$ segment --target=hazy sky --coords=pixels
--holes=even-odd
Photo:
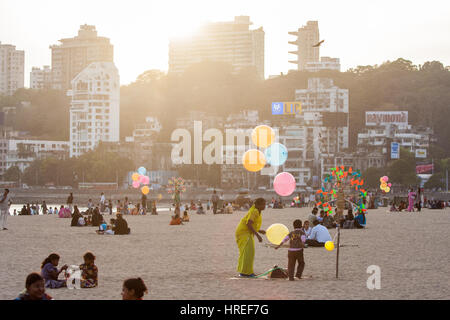
[[[225,1],[207,0],[167,0],[163,1],[137,0],[0,0],[0,43],[14,45],[20,50],[25,50],[25,85],[29,86],[29,74],[31,66],[51,65],[51,53],[49,45],[58,43],[58,39],[73,37],[77,34],[80,25],[87,23],[95,25],[100,36],[109,37],[114,47],[115,63],[119,70],[122,84],[128,84],[144,71],[150,69],[168,70],[168,45],[170,36],[185,35],[207,21],[230,21],[239,15],[249,15],[255,29],[263,25],[265,33],[265,77],[296,68],[287,60],[294,60],[295,56],[287,53],[296,48],[287,41],[294,41],[296,37],[288,35],[288,31],[295,31],[309,20],[319,20],[320,39],[326,39],[320,51],[322,55],[341,58],[342,71],[358,65],[378,64],[401,57],[411,60],[417,65],[427,61],[438,60],[450,66],[450,1],[442,0],[415,1],[391,0],[366,1],[356,0],[311,0],[307,1],[297,0],[229,0]]]

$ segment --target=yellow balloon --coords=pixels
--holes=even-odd
[[[261,170],[265,165],[266,164],[266,160],[264,155],[261,151],[254,149],[250,149],[244,153],[242,160],[244,166],[246,170],[253,172],[257,172]]]
[[[380,187],[382,189],[386,188],[387,187],[387,183],[383,182]]]
[[[326,243],[325,241],[325,246],[326,250],[331,251],[334,249],[334,242],[332,241],[327,241]]]
[[[289,230],[288,229],[285,225],[278,223],[274,224],[273,224],[267,228],[266,233],[267,238],[272,244],[279,245],[285,237],[289,234]]]
[[[139,179],[139,174],[137,173],[133,173],[132,176],[132,180],[134,181],[138,181]]]
[[[141,188],[142,193],[146,195],[148,194],[150,190],[148,186],[145,186]]]
[[[387,193],[390,192],[390,187],[387,187],[383,190]]]
[[[159,194],[158,197],[159,200],[163,199],[162,198],[162,194]]]
[[[272,144],[275,140],[275,134],[274,130],[270,127],[265,125],[260,125],[253,129],[252,134],[252,140],[255,145],[262,148],[266,148]]]

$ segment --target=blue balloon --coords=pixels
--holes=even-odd
[[[265,156],[268,163],[274,166],[279,166],[283,165],[286,160],[287,160],[288,154],[287,148],[282,144],[278,143],[274,143],[268,147],[265,151]]]
[[[145,167],[141,167],[138,169],[138,173],[142,175],[145,175],[147,170],[146,169]]]

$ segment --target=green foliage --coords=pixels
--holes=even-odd
[[[361,174],[364,178],[364,183],[367,187],[372,188],[379,188],[380,184],[380,178],[385,175],[386,175],[386,169],[384,168],[379,168],[371,167],[366,170],[366,171]]]
[[[410,186],[418,184],[419,180],[416,174],[416,163],[414,154],[405,148],[400,148],[400,159],[392,161],[389,166],[388,171],[388,176],[390,180],[395,182],[404,186]]]
[[[100,144],[97,149],[89,152],[77,158],[71,158],[63,160],[52,158],[48,158],[41,160],[35,160],[25,171],[23,175],[23,182],[32,185],[43,185],[47,184],[76,186],[77,182],[117,182],[121,184],[123,179],[129,171],[134,169],[133,161],[127,156],[115,153],[109,152]]]
[[[19,181],[21,173],[19,168],[17,166],[13,166],[6,170],[5,172],[2,176],[2,180],[7,181]]]
[[[163,139],[168,140],[175,126],[175,118],[185,116],[189,110],[204,111],[214,115],[223,116],[246,109],[254,109],[259,111],[262,118],[268,119],[272,117],[270,109],[271,101],[292,101],[295,97],[295,89],[307,88],[307,80],[311,77],[330,77],[338,87],[349,89],[350,123],[350,146],[356,146],[357,133],[365,126],[365,111],[390,110],[409,110],[409,121],[412,125],[433,127],[437,141],[435,149],[442,157],[450,156],[450,127],[446,123],[450,117],[450,72],[438,61],[427,62],[420,66],[413,65],[411,61],[401,58],[394,61],[372,66],[358,66],[345,72],[326,70],[314,73],[303,71],[293,71],[273,79],[261,80],[252,69],[246,69],[237,74],[232,74],[230,66],[224,63],[206,61],[193,65],[183,75],[163,75],[154,70],[146,71],[133,83],[121,88],[121,137],[127,136],[131,134],[135,124],[143,121],[144,117],[150,115],[157,116],[163,124]]]
[[[12,97],[0,96],[0,108],[5,106],[16,107],[16,114],[7,115],[6,124],[13,126],[14,130],[29,132],[29,135],[44,140],[69,140],[69,99],[62,91],[56,90],[46,90],[40,91],[28,89],[18,89]],[[20,102],[30,102],[29,106],[23,104]]]

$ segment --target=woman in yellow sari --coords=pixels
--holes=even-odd
[[[246,277],[254,277],[253,266],[255,252],[254,235],[257,237],[259,242],[262,242],[262,237],[257,233],[265,234],[265,231],[260,229],[262,222],[262,218],[261,213],[264,209],[266,205],[264,198],[258,198],[245,216],[240,221],[236,229],[236,240],[239,250],[239,257],[237,269],[241,276]]]

